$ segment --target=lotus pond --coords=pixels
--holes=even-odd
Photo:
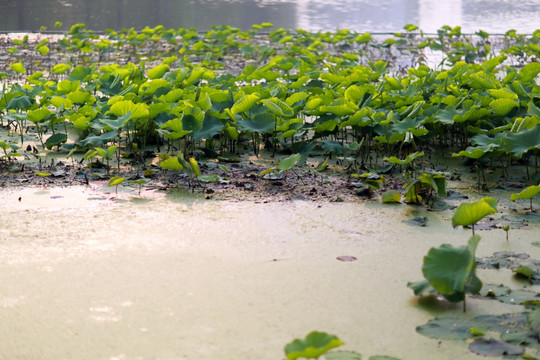
[[[402,33],[381,37],[344,30],[328,33],[272,29],[272,24],[256,25],[249,31],[219,25],[204,33],[191,29],[144,28],[96,33],[77,23],[64,34],[12,35],[3,38],[0,53],[1,175],[2,183],[1,275],[5,290],[1,295],[2,356],[36,358],[240,358],[318,358],[337,359],[384,358],[474,358],[478,355],[536,358],[539,346],[538,284],[540,277],[538,217],[540,126],[538,63],[540,30],[532,34],[462,34],[459,27],[443,27],[434,35],[423,34],[415,25],[407,25]]]

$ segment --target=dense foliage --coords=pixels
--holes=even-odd
[[[84,24],[76,24],[64,35],[42,36],[32,43],[28,36],[7,40],[2,52],[10,54],[1,74],[4,83],[0,96],[1,124],[19,134],[19,140],[0,142],[6,158],[17,156],[17,150],[24,143],[29,124],[44,148],[87,152],[87,159],[97,155],[108,160],[116,150],[133,155],[143,154],[149,144],[166,146],[168,156],[191,155],[199,147],[207,156],[216,157],[226,151],[238,152],[240,148],[258,153],[261,147],[292,154],[310,155],[315,152],[343,157],[371,167],[384,162],[404,166],[434,147],[477,162],[479,171],[485,161],[496,161],[504,167],[517,160],[536,164],[540,147],[540,88],[536,80],[540,70],[540,29],[531,35],[521,35],[512,30],[497,39],[482,31],[472,35],[463,35],[459,27],[444,27],[435,35],[427,36],[412,25],[405,26],[404,31],[385,38],[343,30],[321,33],[280,29],[268,32],[271,24],[256,25],[247,31],[227,26],[217,26],[206,32],[187,29],[146,28],[140,31],[129,29],[98,34],[86,29]]]

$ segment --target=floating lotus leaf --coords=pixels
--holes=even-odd
[[[470,338],[474,336],[470,331],[471,328],[474,328],[478,325],[472,321],[464,319],[452,318],[436,318],[423,325],[417,327],[415,331],[425,336],[436,339],[445,340],[462,340]]]
[[[361,354],[355,352],[347,351],[334,351],[332,352],[326,353],[324,356],[325,360],[361,360],[362,358]]]
[[[341,340],[334,335],[326,334],[328,333],[314,331],[308,334],[305,339],[297,339],[285,346],[285,353],[288,360],[294,360],[301,357],[310,359],[317,358],[328,351],[344,344]]]
[[[417,216],[413,218],[408,220],[402,220],[402,222],[412,226],[416,226],[423,227],[427,225],[428,220],[429,219],[423,216]]]
[[[477,201],[470,203],[464,203],[460,204],[453,214],[452,221],[452,225],[454,228],[460,225],[465,227],[474,224],[486,216],[497,212],[497,203],[495,199],[491,197],[485,197]]]
[[[525,351],[524,347],[493,339],[488,339],[480,338],[482,339],[477,339],[469,345],[469,349],[474,353],[478,355],[485,356],[495,357],[500,356],[515,356],[522,355]]]

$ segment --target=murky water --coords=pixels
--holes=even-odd
[[[421,279],[421,260],[429,248],[445,242],[460,246],[468,239],[470,231],[450,228],[447,214],[419,212],[430,219],[426,228],[411,227],[400,221],[419,214],[418,209],[405,205],[398,205],[297,202],[271,203],[208,201],[184,192],[162,192],[146,191],[139,197],[134,190],[123,190],[118,197],[95,185],[91,187],[57,188],[30,188],[0,192],[2,215],[0,240],[0,358],[51,359],[281,359],[285,344],[314,330],[338,334],[346,343],[344,349],[359,351],[366,358],[372,355],[385,354],[407,359],[473,359],[464,343],[438,342],[416,334],[414,328],[438,314],[462,315],[460,305],[427,310],[418,306],[407,282]],[[536,234],[529,230],[512,230],[511,242],[506,242],[503,231],[483,231],[478,256],[489,255],[495,250],[526,251],[536,257],[540,256],[540,248],[529,248]],[[510,306],[490,301],[470,299],[466,316],[517,311]],[[480,277],[487,282],[512,284],[510,272],[480,271]],[[335,258],[345,255],[357,257],[358,261],[342,262]]]
[[[162,25],[170,28],[195,27],[204,31],[214,25],[226,24],[249,29],[253,23],[270,22],[279,27],[294,29],[299,28],[312,31],[332,31],[345,28],[356,31],[385,32],[400,31],[405,24],[411,23],[419,25],[424,31],[433,32],[444,25],[461,26],[465,32],[474,32],[480,29],[491,33],[504,32],[513,28],[521,32],[529,33],[537,29],[540,23],[540,0],[511,1],[507,0],[383,0],[379,1],[357,0],[208,0],[197,1],[191,0],[117,0],[113,1],[99,0],[23,0],[0,2],[0,31],[37,31],[42,25],[52,29],[56,21],[64,22],[66,30],[75,23],[85,23],[92,30],[115,29]]]

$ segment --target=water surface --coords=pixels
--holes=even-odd
[[[75,23],[84,23],[93,30],[115,29],[163,25],[168,28],[195,27],[203,31],[214,25],[226,24],[246,29],[257,23],[270,22],[279,27],[294,29],[299,28],[312,31],[332,31],[345,28],[356,31],[385,32],[400,31],[405,24],[411,23],[419,25],[424,31],[433,32],[444,25],[461,26],[465,32],[474,32],[480,29],[493,33],[502,33],[512,28],[525,33],[530,33],[540,26],[540,0],[511,1],[507,0],[382,0],[378,1],[362,0],[203,0],[112,0],[17,0],[13,1],[0,1],[0,31],[37,31],[42,25],[52,29],[56,20],[63,22],[65,30]]]

